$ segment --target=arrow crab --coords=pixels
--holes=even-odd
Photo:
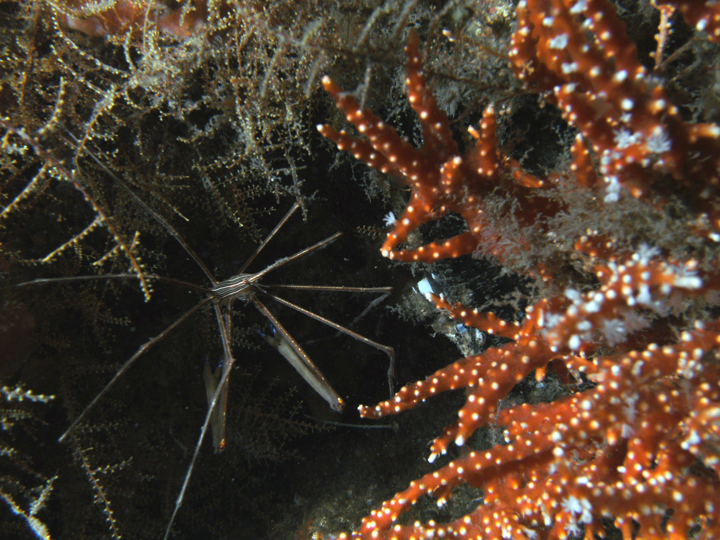
[[[334,411],[343,409],[343,400],[316,366],[302,347],[285,328],[278,318],[265,304],[269,300],[317,321],[383,352],[390,358],[389,383],[392,376],[394,353],[393,348],[382,345],[328,319],[276,295],[278,290],[295,290],[315,292],[368,293],[380,295],[370,306],[385,298],[392,289],[388,287],[357,287],[302,285],[271,285],[264,283],[264,278],[279,269],[312,254],[334,242],[342,234],[338,232],[288,256],[279,258],[258,272],[248,272],[249,267],[300,207],[300,203],[295,203],[239,269],[237,274],[225,280],[218,280],[200,257],[170,223],[152,209],[109,170],[104,170],[176,241],[187,256],[203,273],[210,285],[204,286],[180,279],[146,273],[146,279],[200,293],[203,297],[175,319],[156,335],[143,343],[119,368],[105,385],[74,419],[60,438],[61,443],[69,440],[84,422],[88,415],[138,360],[171,334],[204,307],[210,307],[213,312],[222,349],[221,366],[214,372],[206,366],[204,374],[208,405],[204,420],[180,489],[172,508],[172,513],[164,532],[164,538],[168,538],[183,501],[205,437],[210,430],[216,453],[226,448],[226,421],[228,413],[228,388],[231,370],[236,363],[233,347],[233,304],[237,301],[244,305],[253,306],[265,319],[272,330],[272,335],[262,335],[297,371],[313,390],[325,400]],[[22,289],[58,283],[101,281],[125,281],[139,278],[134,272],[62,278],[40,278],[14,286]]]

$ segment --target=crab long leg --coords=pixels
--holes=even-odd
[[[222,309],[217,303],[215,307],[216,317],[220,329],[224,352],[223,359],[220,366],[213,372],[209,365],[205,364],[203,372],[207,401],[209,407],[218,385],[227,364],[234,363],[234,359],[231,355],[230,344],[226,343],[225,336],[231,335],[231,307],[226,313],[222,313]],[[211,412],[211,428],[213,445],[216,453],[224,452],[225,446],[225,440],[229,382],[229,379],[220,397],[220,402]]]
[[[227,310],[223,313],[222,307],[217,303],[214,304],[216,317],[220,331],[223,348],[223,361],[221,367],[221,379],[226,378],[227,380],[221,392],[219,401],[216,405],[215,416],[215,421],[211,423],[213,430],[213,443],[216,452],[222,452],[225,447],[226,424],[229,383],[229,379],[226,374],[230,371],[235,361],[231,350],[232,320],[232,303],[227,306]]]
[[[324,292],[328,291],[333,292],[348,292],[371,293],[388,293],[392,292],[392,287],[374,287],[376,288],[358,287],[332,286],[303,285],[281,284],[264,285],[261,287],[265,289],[269,288],[278,289],[307,290]]]
[[[221,312],[219,304],[215,302],[215,309],[222,340],[224,353],[224,357],[221,375],[214,393],[208,405],[208,410],[206,414],[196,446],[185,476],[180,492],[176,500],[172,514],[166,528],[163,540],[167,540],[169,536],[174,521],[181,506],[203,441],[207,433],[208,429],[216,414],[215,411],[227,397],[227,388],[230,372],[234,363],[234,359],[231,353],[229,334],[225,318]],[[224,432],[224,417],[222,421]]]
[[[222,373],[222,364],[214,372],[206,360],[203,370],[203,379],[205,387],[208,406],[211,402],[219,383]],[[218,412],[221,408],[217,408],[212,412],[211,423],[213,444],[217,453],[218,449],[222,441],[222,437],[220,425],[222,419]]]
[[[275,227],[266,237],[251,256],[247,260],[240,269],[239,273],[242,275],[257,256],[272,239],[282,227],[300,206],[299,202],[295,202],[294,204],[286,214]]]
[[[391,361],[394,361],[395,355],[393,347],[383,345],[361,335],[343,326],[315,313],[290,302],[280,297],[265,292],[265,294],[280,303],[288,307],[320,322],[345,334],[355,339],[384,352],[390,357]]]
[[[300,346],[270,311],[256,296],[252,296],[252,301],[257,308],[271,323],[281,337],[277,346],[278,350],[291,364],[311,387],[330,404],[331,408],[336,411],[341,411],[344,405],[343,400],[330,385],[323,375]]]
[[[63,443],[67,437],[84,418],[87,414],[133,364],[141,356],[157,343],[167,336],[173,330],[200,308],[212,300],[211,296],[200,301],[182,315],[166,328],[157,336],[152,338],[141,346],[134,355],[127,360],[115,374],[111,380],[106,385],[85,408],[81,413],[71,424],[58,440]]]
[[[296,311],[316,320],[349,336],[381,351],[388,355],[390,361],[388,371],[388,383],[391,395],[393,394],[393,385],[395,361],[395,352],[393,348],[376,342],[341,325],[290,302],[272,294],[264,292],[276,301]],[[369,292],[366,288],[360,292]],[[324,288],[320,288],[320,290],[329,290]],[[333,291],[333,288],[328,289]]]
[[[276,261],[261,271],[252,275],[260,277],[287,264],[303,257],[316,250],[324,247],[331,243],[342,235],[342,232],[337,232],[329,237],[310,246],[288,257],[282,258]]]
[[[126,193],[172,236],[181,246],[188,255],[198,266],[205,274],[213,286],[217,285],[217,281],[207,266],[191,247],[169,222],[156,212],[144,201],[122,180],[103,164],[100,159],[91,152],[85,147],[83,147],[86,154],[107,173],[120,188]],[[79,170],[79,164],[76,155],[75,162],[76,166]],[[74,136],[68,134],[77,142]]]
[[[137,279],[137,274],[106,274],[102,275],[93,275],[45,278],[40,278],[30,281],[14,284],[6,288],[21,288],[30,286],[62,283],[66,283],[120,279]],[[153,274],[145,274],[149,280],[168,283],[207,294],[211,294],[211,289],[181,280],[160,276]]]

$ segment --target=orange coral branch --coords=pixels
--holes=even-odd
[[[484,111],[480,132],[470,130],[478,143],[462,157],[449,129],[447,117],[438,107],[423,77],[417,34],[411,29],[406,50],[408,78],[408,100],[417,114],[423,130],[423,146],[417,150],[394,129],[386,124],[367,109],[362,109],[355,98],[345,93],[328,77],[323,78],[323,85],[347,118],[366,139],[357,139],[344,132],[338,132],[328,125],[318,125],[319,132],[333,141],[340,149],[352,153],[354,157],[385,173],[392,174],[412,189],[410,202],[396,222],[381,249],[384,256],[400,261],[432,262],[442,258],[456,257],[476,251],[481,241],[488,245],[488,235],[495,238],[494,245],[487,249],[502,260],[506,254],[501,235],[485,231],[489,224],[484,212],[483,200],[499,186],[517,199],[522,210],[512,216],[527,226],[559,212],[560,206],[542,194],[542,181],[528,174],[502,174],[507,170],[518,169],[517,163],[499,156],[495,137],[496,125],[494,107],[489,107]],[[407,242],[409,234],[423,224],[437,219],[450,212],[457,212],[465,220],[468,230],[444,241],[436,241],[416,248],[400,247]]]
[[[568,286],[527,309],[522,323],[511,323],[431,294],[427,298],[452,318],[480,330],[510,338],[512,342],[454,362],[424,380],[406,385],[390,400],[359,410],[364,417],[377,418],[400,413],[439,393],[464,388],[467,398],[456,419],[431,445],[431,462],[454,442],[461,447],[479,427],[495,422],[504,428],[505,443],[484,451],[472,450],[413,483],[364,519],[357,533],[339,535],[341,539],[500,538],[564,538],[605,533],[601,519],[611,519],[625,537],[686,539],[696,527],[706,538],[720,538],[720,323],[713,314],[720,292],[715,243],[720,237],[720,206],[717,198],[720,181],[720,128],[711,124],[689,124],[638,61],[636,50],[607,0],[522,0],[518,6],[519,27],[512,40],[511,63],[518,77],[559,107],[568,123],[580,132],[573,145],[570,170],[577,183],[567,185],[573,192],[562,205],[545,196],[560,174],[542,178],[526,174],[496,147],[494,109],[486,108],[479,131],[470,130],[478,142],[465,156],[459,156],[446,120],[424,82],[416,34],[412,31],[406,48],[409,98],[424,130],[424,145],[416,149],[327,78],[324,86],[365,139],[357,139],[324,125],[318,128],[342,149],[410,186],[411,200],[382,247],[384,255],[397,260],[427,262],[482,250],[503,260],[505,239],[484,214],[484,202],[491,192],[503,191],[514,206],[503,215],[521,226],[515,247],[524,245],[526,232],[542,218],[546,226],[589,194],[598,201],[598,211],[611,213],[628,194],[655,209],[678,197],[687,203],[689,236],[698,235],[684,250],[707,257],[704,265],[690,255],[678,260],[661,249],[642,244],[622,247],[610,231],[587,230],[566,241],[570,253],[594,273],[594,285]],[[397,523],[422,495],[433,495],[441,504],[463,482],[483,490],[483,503],[453,523]],[[548,366],[585,383],[582,390],[548,403],[501,408],[501,403],[515,385],[535,371],[540,378]],[[450,239],[415,248],[406,246],[409,232],[447,212],[458,212],[466,222],[468,230]]]

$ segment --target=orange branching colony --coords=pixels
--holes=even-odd
[[[453,443],[461,447],[478,428],[496,421],[505,429],[506,444],[483,451],[471,451],[414,482],[364,519],[358,531],[342,539],[509,538],[563,538],[604,534],[603,520],[612,520],[626,538],[685,538],[698,531],[703,538],[720,538],[720,321],[715,318],[720,286],[717,243],[720,239],[720,202],[718,198],[720,127],[686,122],[669,99],[659,81],[646,72],[611,5],[605,0],[521,0],[517,12],[519,24],[511,45],[511,65],[517,76],[561,110],[567,123],[578,130],[569,174],[542,178],[522,173],[519,164],[502,155],[495,142],[495,115],[492,106],[485,111],[475,147],[462,156],[423,78],[417,35],[411,30],[407,48],[409,100],[423,127],[424,146],[417,150],[327,77],[323,85],[365,140],[320,125],[321,133],[369,165],[396,176],[411,189],[411,200],[382,247],[383,255],[397,260],[426,262],[481,251],[505,260],[503,232],[488,222],[484,206],[486,195],[501,188],[510,200],[506,216],[527,227],[541,219],[550,228],[554,217],[572,210],[573,198],[551,198],[551,186],[563,176],[575,192],[589,194],[601,212],[611,213],[627,200],[660,212],[681,200],[685,212],[676,224],[691,240],[684,251],[615,237],[612,230],[589,230],[570,240],[570,254],[595,274],[595,286],[553,286],[553,272],[541,270],[549,296],[528,309],[522,323],[509,323],[429,294],[431,302],[465,325],[514,339],[511,343],[456,362],[400,390],[392,400],[359,410],[364,417],[379,418],[404,411],[445,390],[465,388],[467,398],[456,419],[432,444],[431,462]],[[462,482],[482,489],[484,499],[473,512],[451,523],[398,524],[399,518],[423,495],[432,495],[442,504]],[[566,381],[586,379],[589,388],[548,403],[500,409],[499,403],[517,383],[534,372],[541,378],[549,368]],[[460,214],[468,230],[448,240],[409,248],[408,232],[449,212]],[[679,9],[691,24],[718,40],[719,7],[709,2],[661,2]],[[521,229],[515,245],[524,246]]]
[[[340,88],[327,77],[323,79],[324,88],[336,99],[338,107],[368,140],[355,139],[326,125],[319,126],[320,133],[334,141],[339,149],[348,151],[371,166],[396,176],[412,189],[411,200],[382,247],[382,253],[393,260],[427,262],[447,257],[456,257],[475,251],[482,236],[485,217],[479,205],[483,198],[500,184],[515,197],[522,201],[524,210],[517,216],[528,224],[541,215],[553,214],[558,210],[556,204],[536,193],[545,185],[542,180],[528,174],[518,175],[517,181],[504,181],[502,165],[519,170],[519,165],[510,158],[500,156],[496,150],[495,131],[495,113],[492,106],[485,111],[480,132],[471,131],[478,140],[476,147],[462,158],[449,129],[446,116],[439,110],[433,97],[427,90],[423,75],[417,35],[411,31],[407,48],[409,102],[420,118],[423,129],[424,146],[417,150],[398,135],[395,129],[385,124],[370,111],[361,108],[355,98],[342,92]],[[441,243],[434,243],[414,249],[397,250],[411,231],[447,212],[457,212],[466,220],[469,230]],[[501,247],[492,254],[502,256]]]

